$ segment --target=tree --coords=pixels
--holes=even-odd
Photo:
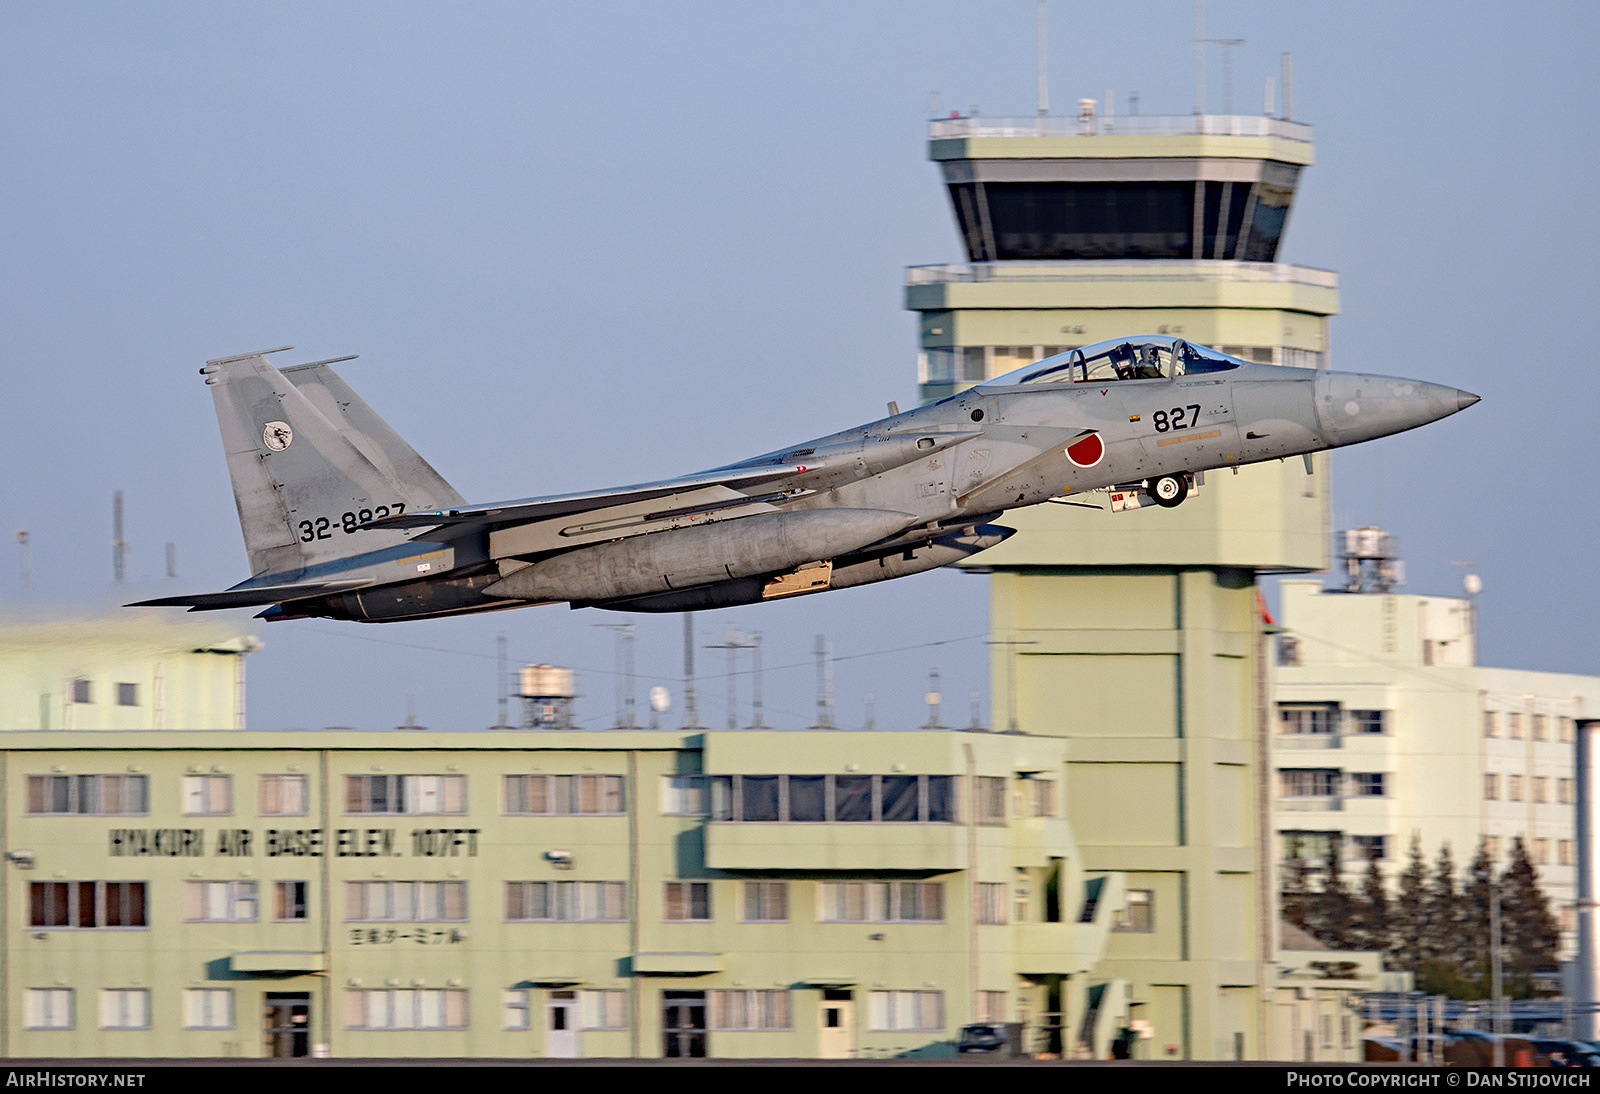
[[[1327,868],[1320,891],[1315,895],[1312,929],[1314,936],[1334,949],[1351,949],[1354,903],[1343,877],[1341,849],[1342,833],[1330,834]]]
[[[1469,974],[1476,973],[1482,977],[1483,997],[1487,997],[1490,990],[1490,952],[1491,887],[1494,882],[1494,867],[1485,838],[1480,840],[1477,851],[1469,867],[1460,902],[1461,918],[1457,932],[1460,943],[1452,963]]]
[[[1309,884],[1309,867],[1304,857],[1303,838],[1298,832],[1289,836],[1288,856],[1289,866],[1282,890],[1281,907],[1281,917],[1286,921],[1303,930],[1310,930],[1313,897]]]
[[[1379,867],[1376,850],[1369,852],[1367,869],[1363,882],[1361,897],[1357,904],[1351,942],[1357,949],[1384,952],[1390,948],[1394,931],[1389,902],[1382,873]]]
[[[1390,938],[1388,967],[1418,973],[1423,961],[1430,917],[1428,881],[1428,871],[1419,833],[1413,832],[1406,870],[1400,875],[1397,896],[1390,909]]]
[[[1539,885],[1538,872],[1528,855],[1524,840],[1519,836],[1514,839],[1510,862],[1500,879],[1502,938],[1506,974],[1517,981],[1515,988],[1508,987],[1508,993],[1531,998],[1534,973],[1556,968],[1559,943],[1559,926]]]
[[[1461,931],[1463,920],[1462,894],[1457,891],[1456,871],[1451,847],[1447,841],[1441,845],[1427,897],[1427,915],[1420,954],[1423,963],[1438,962],[1448,967],[1459,969],[1471,961],[1471,948],[1464,943]]]

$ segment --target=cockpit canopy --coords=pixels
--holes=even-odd
[[[1182,375],[1232,370],[1248,363],[1210,348],[1168,336],[1142,335],[1096,343],[1046,358],[977,385],[984,388],[1049,383],[1099,383],[1124,380],[1170,378]]]

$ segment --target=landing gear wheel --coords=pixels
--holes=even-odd
[[[1187,483],[1178,476],[1167,475],[1150,480],[1148,490],[1152,498],[1162,507],[1172,508],[1181,504],[1186,498],[1188,491]]]

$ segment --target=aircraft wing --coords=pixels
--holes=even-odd
[[[742,487],[757,486],[817,469],[821,464],[786,463],[782,465],[738,468],[687,476],[671,480],[621,487],[605,491],[525,499],[475,506],[410,512],[370,522],[364,528],[448,527],[454,529],[472,525],[500,525],[524,523],[643,501],[710,486]]]
[[[160,598],[124,605],[129,607],[148,606],[189,606],[193,611],[216,610],[229,608],[268,605],[345,591],[371,584],[369,578],[268,586],[241,587],[220,592],[184,595]]]

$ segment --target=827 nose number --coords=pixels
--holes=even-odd
[[[1169,431],[1191,427],[1197,424],[1200,408],[1200,404],[1191,404],[1184,407],[1173,408],[1169,411],[1155,411],[1152,416],[1156,431],[1162,433]]]

